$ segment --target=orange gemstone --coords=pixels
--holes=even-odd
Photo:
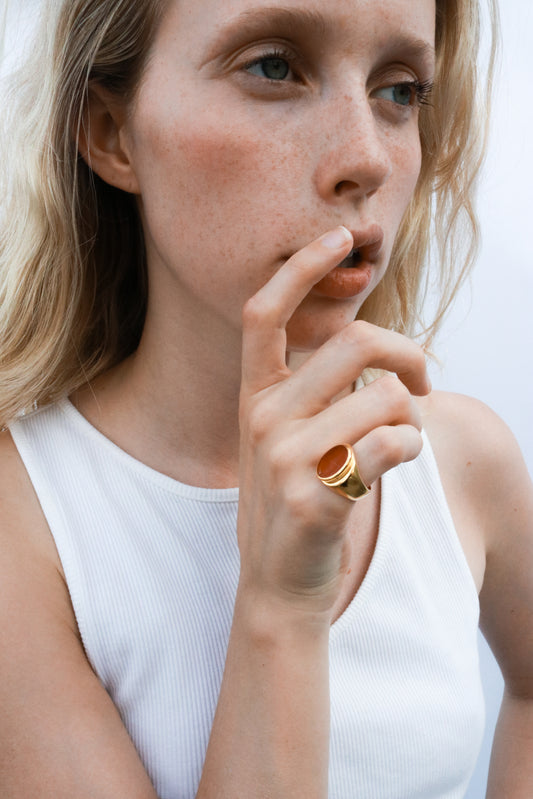
[[[348,460],[350,454],[345,445],[337,445],[325,453],[321,458],[317,467],[317,473],[320,478],[330,479],[342,471]]]

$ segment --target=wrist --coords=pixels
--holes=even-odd
[[[331,611],[328,607],[324,610],[309,608],[303,600],[294,601],[286,599],[280,595],[266,595],[256,588],[247,586],[241,581],[237,592],[234,611],[234,624],[259,646],[267,647],[280,644],[286,639],[294,646],[295,641],[306,642],[312,645],[320,645],[328,642],[331,623]]]

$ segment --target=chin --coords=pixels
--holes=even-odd
[[[287,325],[287,352],[310,352],[317,349],[333,336],[354,320],[363,302],[347,301],[339,301],[317,295],[308,296],[292,317]]]

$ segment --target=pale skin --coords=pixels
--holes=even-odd
[[[420,160],[416,99],[403,106],[392,87],[433,77],[434,0],[289,0],[290,20],[272,13],[283,4],[256,0],[170,2],[134,107],[130,110],[95,86],[89,107],[91,136],[80,148],[102,179],[138,196],[147,241],[150,291],[146,326],[138,353],[71,399],[90,422],[125,450],[156,470],[193,485],[241,487],[238,533],[242,567],[224,677],[198,797],[327,799],[329,629],[355,595],[372,557],[379,525],[379,480],[384,472],[420,453],[422,425],[431,439],[455,526],[480,595],[483,628],[504,672],[506,692],[491,765],[489,799],[527,799],[533,788],[533,686],[533,490],[517,446],[507,428],[485,406],[463,397],[431,393],[422,349],[401,336],[352,319],[385,272],[396,233],[418,177]],[[6,798],[153,799],[156,794],[115,708],[89,666],[82,647],[58,555],[35,494],[8,433],[0,441],[0,628],[3,645],[0,649],[0,785]],[[315,285],[350,253],[354,234],[371,224],[379,226],[384,239],[367,287],[349,299],[326,296]],[[321,453],[341,440],[353,443],[364,480],[374,485],[370,496],[354,506],[318,483],[314,471]],[[267,80],[264,59],[282,46],[295,61],[284,80]],[[349,388],[368,365],[393,373],[354,393]],[[320,40],[320,57],[309,55]]]

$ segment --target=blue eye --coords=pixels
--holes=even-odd
[[[374,96],[392,102],[397,105],[404,106],[421,106],[430,102],[430,97],[434,84],[430,81],[425,82],[411,81],[396,84],[378,89],[374,92]]]
[[[416,98],[417,94],[417,88],[416,83],[412,83],[402,83],[380,89],[375,92],[375,96],[382,98],[403,106],[410,106]]]
[[[291,72],[291,69],[288,60],[278,55],[269,55],[256,60],[246,66],[247,71],[254,75],[275,81],[285,81]]]

